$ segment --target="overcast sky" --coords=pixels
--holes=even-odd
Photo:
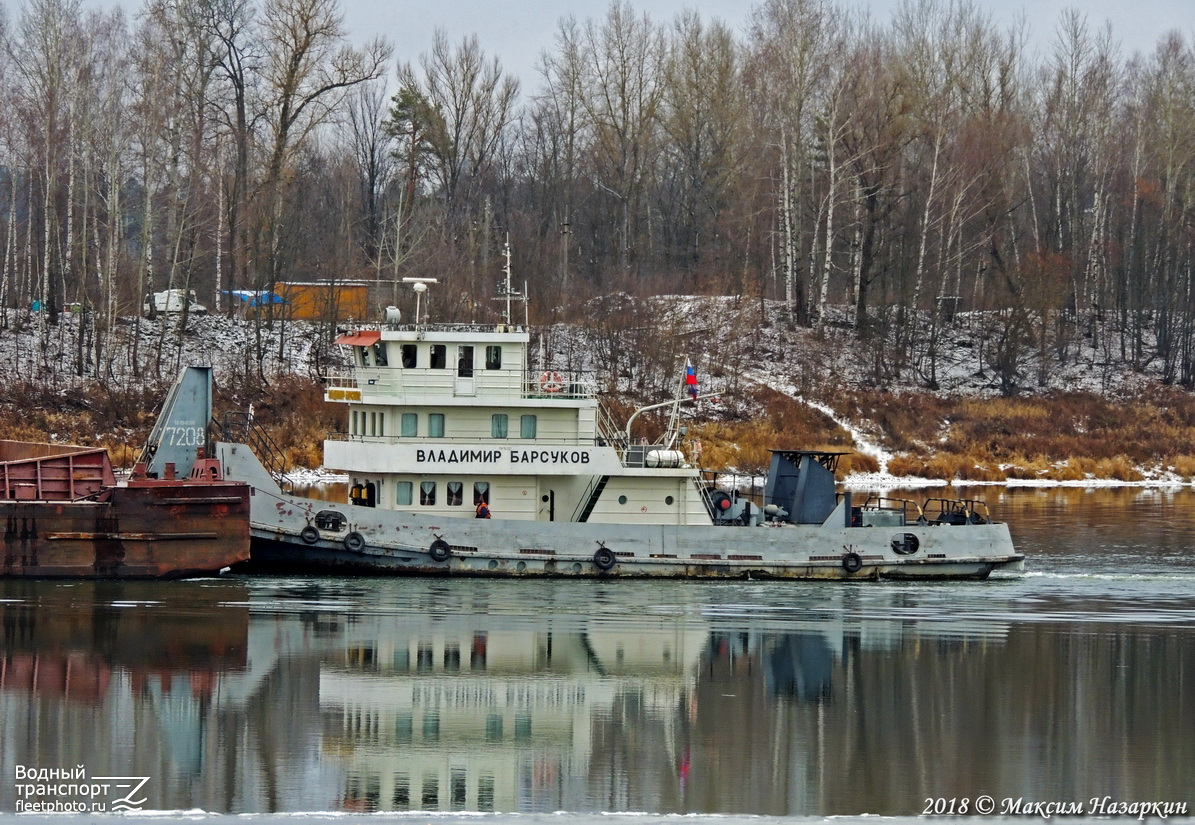
[[[501,3],[483,0],[342,0],[348,27],[361,40],[379,33],[394,42],[398,59],[414,63],[421,52],[428,51],[435,28],[444,28],[453,43],[474,32],[488,55],[497,55],[505,68],[523,79],[525,92],[535,88],[539,80],[534,67],[541,52],[552,47],[559,18],[572,14],[580,20],[604,16],[609,0],[515,0]],[[1007,0],[978,0],[980,6],[989,9],[1000,24],[1010,24],[1023,12],[1030,29],[1030,48],[1047,49],[1062,10],[1077,7],[1087,14],[1094,30],[1109,20],[1125,54],[1135,51],[1151,52],[1160,36],[1172,28],[1181,28],[1189,37],[1195,27],[1195,0]],[[694,8],[705,18],[719,18],[741,33],[754,3],[741,0],[632,0],[633,7],[650,15],[656,22],[668,22],[683,8]],[[901,0],[838,0],[842,5],[869,9],[876,22],[887,21]]]
[[[497,56],[506,70],[522,78],[525,94],[533,92],[540,81],[534,67],[541,52],[552,47],[559,19],[570,14],[582,21],[603,16],[610,0],[345,0],[340,0],[351,37],[359,43],[381,34],[395,45],[397,59],[417,64],[418,54],[429,50],[435,28],[444,28],[452,44],[475,32],[488,56]],[[999,23],[1007,26],[1023,14],[1030,29],[1030,49],[1049,49],[1061,11],[1074,6],[1086,13],[1093,30],[1109,21],[1125,55],[1136,51],[1151,52],[1161,36],[1170,29],[1179,28],[1190,38],[1195,30],[1195,0],[991,0],[977,0],[980,6],[989,9]],[[697,9],[705,19],[719,18],[741,33],[754,3],[747,0],[632,0],[633,7],[650,15],[656,22],[668,22],[685,7]],[[901,0],[837,0],[842,5],[869,9],[876,22],[886,22]],[[85,0],[88,6],[107,7],[118,4],[133,14],[141,5],[140,0]],[[19,8],[22,0],[0,0],[9,9]]]

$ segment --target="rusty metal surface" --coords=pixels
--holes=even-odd
[[[49,502],[0,501],[0,561],[0,577],[167,578],[213,573],[249,558],[249,487],[235,482],[199,483],[181,479],[174,481],[147,481],[105,489],[104,501]]]
[[[71,501],[94,495],[104,488],[116,484],[107,451],[102,448],[89,448],[28,442],[0,441],[0,499],[27,501]]]

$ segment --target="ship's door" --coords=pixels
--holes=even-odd
[[[555,491],[552,489],[544,489],[541,485],[539,499],[540,505],[536,518],[540,521],[544,520],[551,521],[555,521]],[[541,484],[545,480],[541,477]]]
[[[474,371],[474,347],[470,345],[459,345],[458,350],[457,374],[455,380],[454,393],[458,396],[474,396],[476,393]]]

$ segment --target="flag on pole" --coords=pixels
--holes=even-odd
[[[695,402],[698,397],[698,391],[696,371],[694,366],[687,360],[686,365],[686,369],[685,382],[687,386],[689,395]]]

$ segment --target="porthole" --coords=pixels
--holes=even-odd
[[[498,561],[494,560],[490,560],[488,564],[489,569],[492,570],[496,569],[499,565]]]
[[[545,494],[541,497],[541,501],[546,504],[549,500],[549,496]]]
[[[892,550],[899,555],[913,555],[919,550],[919,539],[914,533],[904,533],[902,534],[896,534],[891,541]]]
[[[671,505],[675,502],[673,501],[675,500],[673,496],[669,495],[670,496],[666,496],[665,501],[664,499],[666,505]]]
[[[620,495],[618,498],[618,503],[621,505],[625,505],[627,502],[627,497],[624,495]]]
[[[519,572],[523,572],[526,570],[527,566],[525,562],[521,561],[516,564],[516,570]]]

